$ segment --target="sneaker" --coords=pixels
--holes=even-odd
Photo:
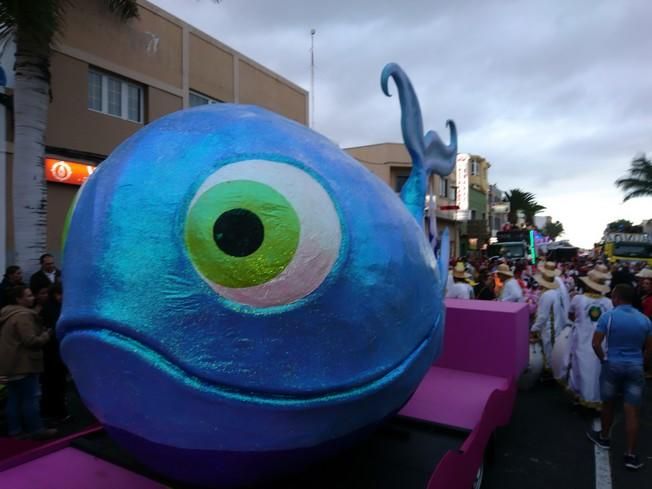
[[[602,438],[600,431],[590,431],[585,433],[590,441],[591,441],[596,445],[604,449],[610,449],[610,440]]]
[[[631,470],[637,470],[643,467],[644,464],[642,463],[637,455],[633,454],[625,454],[624,459],[624,463],[625,467]]]

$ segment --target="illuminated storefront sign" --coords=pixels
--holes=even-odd
[[[45,158],[45,174],[47,181],[75,185],[81,185],[95,170],[95,166],[76,162],[72,162],[53,158]]]

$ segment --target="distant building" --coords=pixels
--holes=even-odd
[[[510,208],[509,202],[505,199],[505,192],[500,189],[494,184],[489,186],[488,202],[489,210],[489,224],[491,236],[495,238],[497,236],[497,232],[502,230],[505,225],[509,222],[508,219]]]
[[[483,156],[464,153],[460,153],[457,157],[456,173],[457,191],[457,204],[460,209],[457,216],[460,223],[460,256],[479,253],[487,244],[490,236],[489,217],[489,185],[488,174],[491,164]]]
[[[346,152],[356,159],[398,193],[407,180],[411,170],[411,159],[404,145],[400,143],[383,143],[373,145],[345,148]],[[449,177],[441,178],[437,175],[432,176],[431,184],[436,197],[438,231],[440,235],[446,227],[449,228],[451,256],[460,256],[459,241],[459,226],[456,220],[456,213],[455,209],[445,210],[441,207],[456,206],[455,170]]]

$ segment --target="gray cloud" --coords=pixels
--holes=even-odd
[[[401,140],[398,100],[385,97],[379,89],[380,70],[389,61],[399,62],[411,78],[421,101],[425,127],[445,133],[445,119],[454,118],[459,126],[461,149],[485,155],[492,163],[491,178],[503,188],[519,187],[533,191],[544,205],[546,196],[557,202],[554,188],[574,182],[578,188],[594,188],[597,194],[611,195],[608,205],[617,206],[619,194],[613,192],[613,180],[625,172],[633,155],[652,149],[649,129],[652,125],[652,34],[649,28],[652,6],[648,0],[585,0],[538,2],[511,0],[406,1],[332,0],[327,2],[244,0],[226,0],[218,5],[208,0],[153,0],[157,4],[305,88],[309,88],[310,28],[316,28],[316,129],[343,146],[349,146]],[[621,209],[636,221],[646,214],[644,200]],[[568,195],[567,210],[553,218],[572,221],[572,195]],[[597,240],[604,224],[596,216],[590,240]]]

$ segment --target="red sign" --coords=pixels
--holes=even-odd
[[[45,158],[45,174],[47,181],[76,185],[81,185],[94,171],[96,167],[91,165],[51,158]]]

